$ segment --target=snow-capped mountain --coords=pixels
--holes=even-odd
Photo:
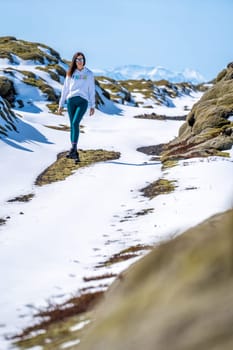
[[[150,67],[135,65],[124,65],[126,66],[121,66],[114,69],[109,70],[93,69],[95,75],[99,75],[106,76],[113,79],[117,80],[140,79],[149,79],[153,81],[163,80],[167,80],[174,83],[185,82],[189,82],[194,84],[198,84],[206,81],[206,79],[198,72],[194,70],[186,68],[183,72],[175,72],[165,68],[161,66],[155,67]]]

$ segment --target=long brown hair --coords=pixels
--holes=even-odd
[[[73,74],[77,66],[76,65],[76,59],[78,56],[82,56],[84,60],[84,64],[83,64],[85,67],[86,60],[85,56],[82,52],[78,52],[74,54],[72,60],[72,61],[69,68],[67,72],[67,76],[71,77]]]

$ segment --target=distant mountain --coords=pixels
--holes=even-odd
[[[160,66],[156,67],[147,67],[136,65],[124,65],[126,66],[121,66],[111,70],[105,70],[93,69],[96,76],[105,76],[111,78],[115,80],[127,80],[131,79],[136,80],[144,79],[153,81],[166,80],[173,83],[189,82],[193,84],[197,84],[205,82],[206,80],[200,73],[194,70],[190,69],[186,69],[182,72],[174,72],[165,68]]]

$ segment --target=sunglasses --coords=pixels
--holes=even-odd
[[[82,58],[76,58],[76,60],[74,61],[82,63],[84,62],[84,59]]]

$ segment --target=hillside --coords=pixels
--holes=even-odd
[[[68,67],[68,62],[60,57],[59,53],[50,47],[40,43],[34,43],[17,39],[14,37],[0,37],[0,94],[17,112],[23,111],[37,113],[41,110],[40,103],[53,113],[56,111],[64,78]],[[190,83],[171,83],[165,80],[155,81],[142,79],[138,80],[123,80],[119,81],[106,77],[96,76],[96,94],[97,108],[104,111],[108,111],[110,107],[114,109],[113,103],[116,102],[122,104],[133,106],[152,108],[159,105],[163,106],[174,107],[174,99],[178,97],[188,96],[193,92],[205,90],[207,88],[204,84],[196,86]]]
[[[149,80],[142,79],[136,80],[120,80],[118,81],[107,77],[97,76],[96,79],[101,87],[105,92],[105,96],[115,102],[120,103],[126,104],[139,107],[149,108],[153,108],[157,106],[175,107],[174,100],[176,97],[190,96],[193,92],[202,91],[208,88],[205,84],[196,86],[190,83],[172,83],[166,80],[153,81]]]

